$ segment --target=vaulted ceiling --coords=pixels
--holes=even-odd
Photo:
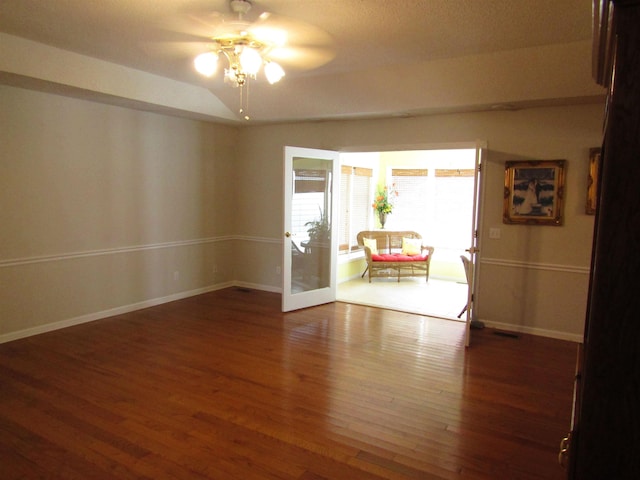
[[[591,1],[580,0],[253,0],[252,16],[266,11],[295,27],[304,68],[287,67],[286,77],[274,86],[258,79],[249,84],[249,111],[251,123],[419,115],[432,113],[524,108],[532,106],[601,102],[604,93],[591,76]],[[230,14],[229,0],[1,0],[0,5],[0,83],[70,95],[110,103],[210,120],[242,124],[245,120],[238,114],[239,91],[223,83],[222,74],[206,80],[194,71],[191,60],[203,49],[201,39],[214,33],[208,31],[218,12]]]

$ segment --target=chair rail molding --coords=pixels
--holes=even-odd
[[[480,258],[480,265],[491,265],[512,268],[528,269],[579,274],[588,275],[590,272],[590,267],[577,266],[573,265],[551,264],[546,263],[528,262],[490,258]]]
[[[102,249],[72,252],[48,255],[37,256],[0,260],[0,268],[13,267],[38,263],[42,263],[60,261],[81,258],[139,252],[149,250],[154,250],[207,244],[235,240],[240,238],[233,236],[220,236],[214,237],[186,240],[147,244],[117,247]]]

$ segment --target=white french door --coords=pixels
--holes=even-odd
[[[339,156],[339,152],[287,146],[284,152],[284,218],[282,311],[289,311],[335,301],[336,297],[336,276],[338,241],[338,211],[337,207]]]
[[[471,230],[470,248],[466,250],[470,256],[471,273],[469,276],[467,298],[465,346],[470,346],[470,329],[473,322],[479,322],[475,309],[475,304],[478,282],[478,262],[480,251],[479,238],[482,198],[482,182],[481,180],[483,164],[483,158],[486,148],[485,144],[477,143],[476,148],[475,171],[474,181],[473,204],[473,210]]]

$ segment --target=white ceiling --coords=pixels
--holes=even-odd
[[[258,80],[250,83],[249,112],[253,122],[399,116],[445,112],[579,103],[600,101],[604,92],[591,78],[591,0],[255,0],[251,15],[266,11],[290,19],[291,25],[310,25],[305,34],[294,38],[297,44],[310,43],[310,52],[327,62],[314,68],[297,69],[289,66],[284,80],[272,86]],[[238,122],[239,91],[223,83],[220,74],[211,79],[201,78],[192,68],[192,57],[202,50],[201,37],[213,33],[203,26],[214,18],[213,12],[229,13],[229,0],[0,0],[0,82],[137,107],[227,122]]]

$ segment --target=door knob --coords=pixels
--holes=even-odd
[[[291,233],[289,232],[285,232],[285,237],[289,238],[290,236],[291,238]]]

